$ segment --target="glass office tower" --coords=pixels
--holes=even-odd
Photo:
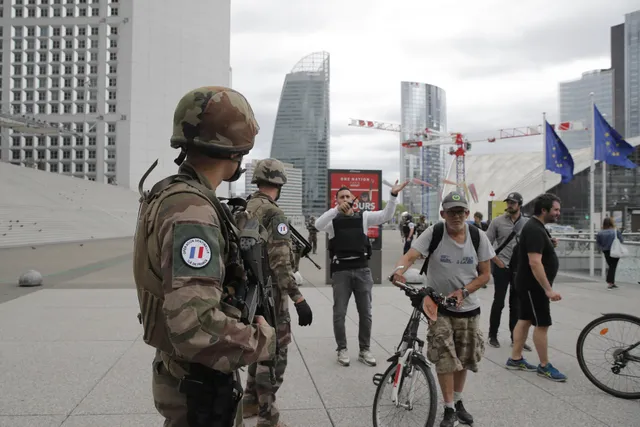
[[[606,119],[613,123],[613,100],[614,74],[612,69],[594,70],[583,73],[580,79],[559,83],[559,122],[582,121],[585,127],[591,128],[591,106],[590,93],[594,93],[594,101],[599,111],[604,115]],[[570,150],[589,147],[591,143],[591,131],[568,131],[559,133],[560,137]]]
[[[400,145],[400,170],[401,180],[416,178],[434,185],[434,188],[411,184],[402,191],[402,202],[409,211],[414,214],[425,214],[430,221],[437,221],[439,214],[440,198],[439,194],[444,176],[444,168],[441,146],[407,148]],[[416,133],[423,132],[426,128],[440,132],[447,132],[446,109],[446,94],[443,89],[430,84],[413,82],[401,82],[401,142],[417,139]]]
[[[282,90],[275,125],[271,150],[271,156],[302,170],[302,211],[305,216],[322,214],[327,208],[327,172],[329,165],[330,123],[330,101],[329,97],[330,79],[330,55],[326,52],[316,52],[302,58],[286,76]]]

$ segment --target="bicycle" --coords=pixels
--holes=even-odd
[[[418,338],[418,331],[422,315],[420,309],[414,308],[396,351],[387,361],[391,363],[384,373],[378,373],[373,376],[373,382],[376,387],[373,409],[373,427],[380,427],[387,425],[399,426],[399,416],[391,417],[391,424],[382,424],[377,410],[383,405],[382,396],[386,385],[391,385],[391,394],[389,407],[393,409],[402,408],[410,414],[415,414],[415,402],[417,373],[422,373],[426,379],[428,397],[430,398],[428,413],[419,419],[427,422],[418,421],[415,425],[422,425],[426,427],[433,427],[437,410],[437,392],[436,383],[431,370],[432,365],[423,355],[424,341]],[[431,288],[427,288],[427,295],[423,301],[423,309],[427,316],[433,320],[437,319],[437,306],[454,307],[457,303],[456,298],[449,298],[437,293]],[[418,294],[420,290],[399,282],[394,281],[390,278],[393,284],[403,290],[408,297]],[[406,393],[400,397],[406,379],[410,379],[410,384]]]
[[[577,360],[582,371],[592,384],[607,393],[622,399],[640,399],[640,376],[635,368],[640,368],[640,340],[629,345],[622,342],[622,337],[618,340],[614,339],[611,325],[604,325],[611,322],[614,327],[620,323],[624,330],[628,329],[627,323],[640,328],[640,318],[632,315],[620,313],[610,313],[593,320],[584,327],[578,338],[576,346]],[[586,349],[585,344],[592,342],[588,339],[593,330],[597,330],[595,341],[607,342],[608,348],[604,349],[604,362],[600,364],[602,369],[594,373],[589,367],[585,358]],[[606,372],[611,371],[614,380],[624,378],[627,382],[629,378],[637,380],[635,391],[627,392],[619,390],[598,379],[595,374],[599,374],[602,370]]]

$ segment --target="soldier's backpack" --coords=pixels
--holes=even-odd
[[[433,253],[438,247],[444,235],[445,227],[445,222],[439,222],[434,225],[433,230],[432,238],[428,250],[428,255],[426,258],[420,271],[420,274],[426,275],[430,258]],[[469,226],[468,229],[469,230],[473,246],[477,255],[478,251],[480,242],[480,232],[478,228],[473,226]]]

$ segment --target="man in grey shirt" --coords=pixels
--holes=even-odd
[[[521,210],[523,203],[523,196],[517,192],[511,192],[504,201],[507,203],[507,209],[505,213],[495,218],[491,223],[486,232],[487,237],[495,247],[497,258],[492,265],[492,273],[494,281],[494,298],[491,309],[488,342],[492,347],[500,348],[500,344],[497,337],[500,324],[502,311],[504,307],[507,291],[509,291],[509,326],[512,344],[513,342],[513,330],[518,320],[517,307],[518,309],[517,294],[514,288],[515,271],[510,266],[511,259],[521,231],[528,219],[522,215]],[[531,347],[525,343],[524,349],[531,352]]]
[[[456,192],[451,192],[443,199],[441,215],[446,223],[437,223],[426,230],[414,241],[410,250],[397,262],[393,279],[405,283],[404,273],[422,255],[427,256],[428,267],[426,277],[426,285],[437,292],[459,299],[457,308],[440,308],[436,322],[429,321],[427,358],[435,365],[445,405],[445,411],[440,427],[454,427],[457,419],[466,424],[473,424],[473,417],[467,412],[462,403],[462,394],[468,370],[477,372],[479,363],[484,353],[484,342],[480,328],[480,304],[476,291],[490,280],[490,260],[496,255],[484,231],[475,228],[472,231],[466,221],[469,215],[468,203],[462,195]],[[441,240],[433,252],[429,254],[429,246],[434,235],[442,235]],[[477,253],[474,247],[472,233],[477,233],[479,239]]]

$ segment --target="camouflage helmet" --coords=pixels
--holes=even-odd
[[[251,182],[255,184],[259,182],[265,182],[274,185],[283,185],[287,183],[287,177],[283,163],[277,159],[270,158],[257,161]]]
[[[235,90],[226,87],[216,86],[209,86],[195,89],[190,91],[183,96],[178,103],[174,113],[173,124],[173,133],[170,140],[172,148],[180,148],[184,151],[190,148],[194,148],[210,156],[224,158],[234,154],[246,155],[253,147],[259,128],[250,105],[244,96]]]

